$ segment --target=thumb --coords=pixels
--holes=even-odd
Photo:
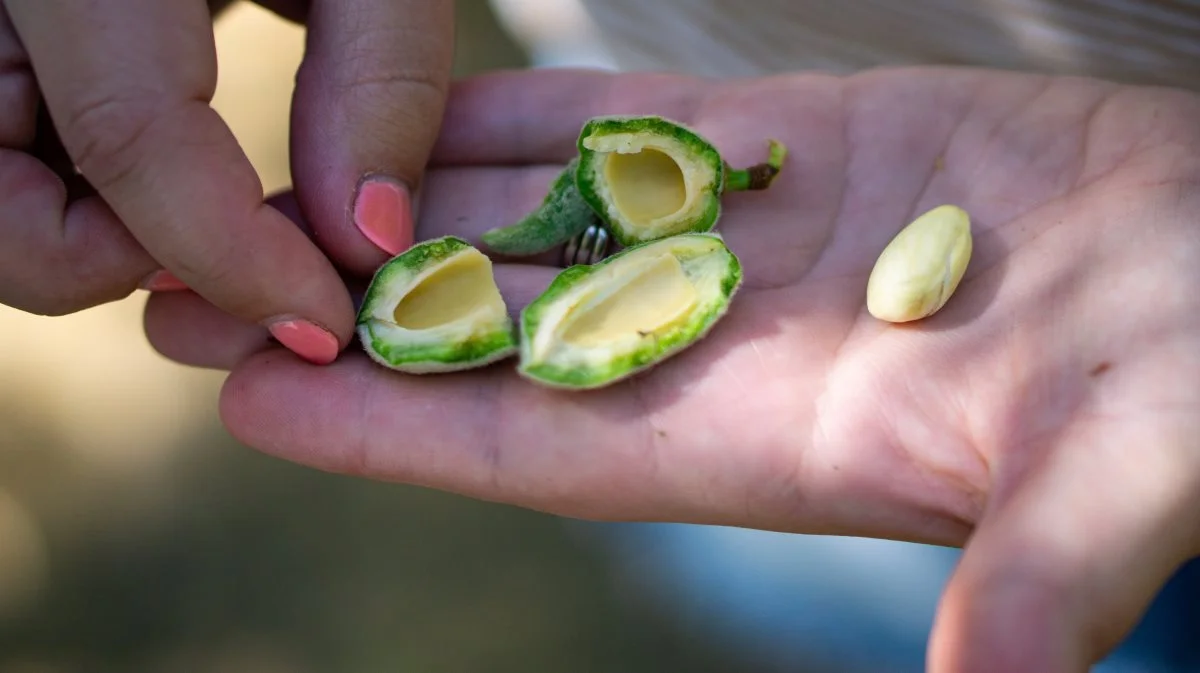
[[[1187,432],[1130,433],[1122,428],[1094,428],[1060,447],[984,518],[946,589],[935,622],[929,650],[930,673],[982,673],[1020,671],[1027,673],[1085,673],[1121,642],[1139,620],[1169,577],[1200,548],[1197,502],[1200,498],[1200,470],[1194,427]]]
[[[404,250],[413,242],[412,200],[440,127],[452,67],[454,27],[453,2],[421,0],[312,0],[308,16],[308,45],[297,79],[293,113],[293,167],[296,195],[323,249],[351,271],[368,274],[387,258]]]

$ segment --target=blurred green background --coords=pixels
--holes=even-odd
[[[692,633],[629,590],[599,552],[557,518],[423,490],[329,475],[262,456],[233,441],[221,428],[215,407],[222,374],[179,367],[152,353],[142,333],[140,295],[65,318],[39,318],[0,306],[0,618],[0,673],[214,672],[267,673],[402,671],[576,672],[725,671],[741,668],[710,642]],[[287,186],[287,116],[293,76],[304,43],[302,30],[252,6],[237,5],[216,26],[222,73],[215,104],[238,135],[270,192]],[[485,0],[459,0],[458,74],[525,64],[525,54],[498,28]]]

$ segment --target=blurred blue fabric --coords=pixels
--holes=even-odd
[[[712,637],[725,640],[764,667],[798,668],[812,660],[835,662],[842,671],[924,672],[926,645],[940,594],[959,556],[960,550],[874,539],[780,534],[746,529],[670,524],[602,524],[584,524],[597,528],[625,577],[638,585],[638,592],[664,604],[683,625]],[[1194,562],[1182,569],[1163,591],[1132,635],[1110,657],[1093,669],[1097,673],[1192,673],[1200,670],[1200,563]]]

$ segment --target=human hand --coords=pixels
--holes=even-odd
[[[415,484],[565,515],[597,519],[686,521],[822,534],[858,535],[967,546],[943,597],[930,646],[930,671],[1083,671],[1119,641],[1176,567],[1200,552],[1200,216],[1200,100],[1189,94],[1076,80],[957,70],[902,70],[867,73],[846,79],[807,75],[716,83],[672,76],[532,72],[486,76],[460,84],[451,101],[424,195],[418,239],[454,233],[478,242],[481,231],[511,222],[537,204],[588,116],[611,113],[660,114],[689,123],[713,140],[734,166],[757,162],[769,136],[790,146],[788,163],[768,192],[728,194],[720,231],[743,262],[747,281],[726,317],[705,340],[646,374],[607,389],[563,394],[521,380],[507,364],[460,374],[417,377],[393,373],[350,351],[328,368],[314,368],[267,346],[262,331],[229,318],[192,295],[155,296],[147,307],[147,332],[158,349],[183,363],[235,368],[222,393],[221,415],[233,434],[256,449],[320,469]],[[892,326],[872,319],[863,308],[866,278],[886,242],[915,215],[943,202],[958,204],[974,216],[975,253],[959,290],[940,313],[922,322]],[[498,282],[515,310],[546,286],[557,268],[498,263]]]
[[[0,133],[0,302],[34,313],[62,315],[123,297],[140,286],[153,290],[189,287],[231,315],[270,328],[278,340],[313,362],[330,362],[352,337],[354,308],[336,266],[278,210],[264,205],[261,183],[230,131],[210,105],[217,73],[209,8],[203,0],[105,0],[83,3],[60,0],[4,0],[0,12],[0,101],[6,110]],[[262,4],[293,18],[307,18],[309,33],[307,52],[297,80],[293,118],[293,167],[297,193],[324,251],[349,272],[364,273],[412,242],[407,186],[417,185],[440,123],[452,57],[452,3],[399,0],[265,0]],[[367,173],[385,177],[355,209],[356,187]],[[371,224],[360,234],[353,224]]]

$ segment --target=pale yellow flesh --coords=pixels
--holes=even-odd
[[[673,214],[682,208],[686,200],[686,187],[683,172],[677,163],[668,155],[658,150],[647,148],[635,153],[614,153],[609,155],[605,167],[605,175],[614,202],[627,219],[637,223],[644,223]]]
[[[483,306],[503,305],[503,300],[493,280],[489,261],[482,254],[471,252],[460,255],[429,275],[403,298],[394,311],[393,316],[395,323],[404,329],[417,330],[432,328],[465,318]]]
[[[698,291],[686,275],[675,255],[665,254],[641,267],[638,276],[593,307],[589,308],[568,327],[562,337],[563,341],[582,347],[596,346],[636,334],[649,334],[674,321],[693,307],[698,299]]]

